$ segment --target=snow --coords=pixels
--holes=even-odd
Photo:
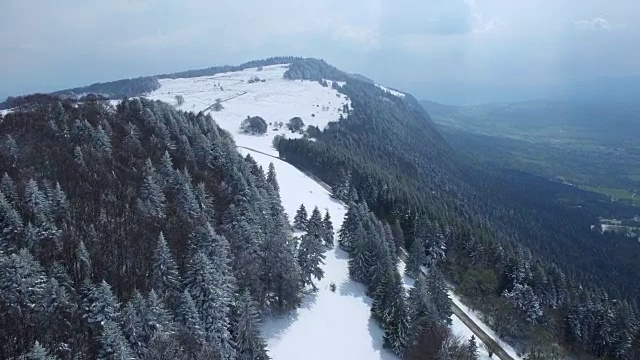
[[[231,132],[238,145],[278,156],[277,152],[272,146],[272,139],[280,133],[291,138],[298,138],[303,135],[290,132],[286,127],[286,123],[292,118],[297,116],[301,118],[306,126],[313,125],[318,126],[321,130],[331,121],[338,121],[344,105],[351,106],[350,100],[332,88],[332,82],[327,80],[329,87],[322,87],[318,82],[284,79],[283,76],[289,64],[264,66],[260,72],[257,68],[251,68],[241,71],[217,74],[212,76],[172,79],[159,79],[161,87],[149,94],[148,98],[168,102],[182,110],[195,112],[206,111],[211,114],[219,126]],[[249,135],[240,132],[240,123],[248,116],[260,116],[268,123],[283,122],[285,126],[278,130],[272,125],[268,126],[267,134],[261,136]],[[210,109],[211,105],[215,103],[216,99],[220,99],[224,109],[217,112]],[[185,101],[182,105],[178,106],[175,99],[176,95],[182,95]],[[253,77],[258,77],[265,82],[247,83]]]
[[[5,110],[0,110],[0,114],[3,116],[5,116],[10,113],[14,111],[11,109],[7,109]]]
[[[304,356],[305,360],[348,359],[375,359],[392,360],[399,359],[387,350],[382,348],[383,333],[378,324],[370,315],[371,299],[366,296],[364,286],[349,279],[346,253],[337,247],[325,253],[324,278],[316,284],[320,291],[305,296],[302,306],[297,311],[282,317],[268,317],[264,320],[263,332],[266,339],[270,356],[276,360],[298,360]],[[346,213],[345,206],[330,197],[330,192],[288,163],[250,150],[239,149],[243,155],[250,154],[265,170],[272,161],[274,165],[280,186],[283,205],[291,220],[302,202],[309,212],[316,206],[324,213],[324,208],[329,210],[336,232],[340,227]],[[329,288],[331,283],[336,283],[336,291],[332,292]]]
[[[386,87],[376,84],[377,87],[389,93],[398,97],[404,97],[405,95],[405,94],[395,90],[390,89]]]
[[[472,337],[470,336],[475,336],[471,330],[455,315],[452,315],[451,318],[452,322],[451,329],[454,335],[456,335],[462,339],[466,342]],[[482,342],[476,336],[476,344],[478,345],[477,358],[479,360],[487,360],[492,359],[482,344]]]
[[[470,318],[484,331],[493,339],[515,360],[522,360],[522,357],[519,356],[514,348],[499,338],[492,329],[483,322],[475,311],[472,310],[461,302],[460,298],[454,293],[451,291],[449,291],[449,295],[454,303]]]

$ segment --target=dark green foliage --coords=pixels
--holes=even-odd
[[[248,117],[242,121],[241,125],[241,129],[244,133],[253,134],[262,134],[266,133],[268,126],[265,120],[257,115],[252,117]]]
[[[334,230],[330,215],[328,210],[326,210],[324,217],[322,221],[322,238],[325,246],[329,248],[333,248],[334,244]]]
[[[288,129],[293,132],[298,132],[302,131],[305,125],[303,121],[300,117],[293,117],[288,121],[287,126]]]
[[[234,331],[233,329],[234,341],[240,350],[238,353],[238,360],[269,360],[266,348],[266,344],[260,333],[260,316],[250,295],[246,290],[237,296],[236,304],[234,308]]]
[[[233,319],[231,312],[236,286],[241,283],[263,307],[285,312],[300,305],[301,282],[291,235],[277,190],[274,172],[267,180],[254,175],[249,164],[239,155],[230,135],[218,128],[209,115],[178,112],[167,104],[134,98],[115,106],[90,100],[82,103],[45,101],[13,111],[0,122],[0,132],[13,138],[10,156],[0,156],[0,284],[0,358],[10,358],[29,353],[36,340],[58,358],[111,358],[119,355],[160,358],[160,354],[184,354],[189,357],[232,358],[238,349],[232,340]],[[192,298],[179,295],[188,289]],[[12,166],[19,159],[20,167]]]
[[[422,274],[421,267],[426,264],[427,258],[424,247],[420,239],[413,240],[413,242],[409,252],[409,256],[406,263],[405,274],[406,274],[416,279]]]
[[[320,281],[323,278],[324,272],[320,266],[324,264],[325,255],[323,253],[324,249],[322,245],[322,240],[319,235],[313,235],[308,233],[301,236],[297,254],[298,266],[299,266],[303,285],[311,285],[315,292],[317,289],[312,278],[313,277]]]
[[[305,207],[302,203],[300,207],[297,211],[294,217],[293,225],[295,229],[306,231],[307,229],[308,219],[308,215]]]
[[[159,88],[160,86],[159,82],[154,77],[141,77],[139,78],[119,80],[105,83],[97,83],[84,87],[76,88],[54,92],[53,94],[65,97],[75,98],[79,94],[93,93],[111,99],[121,99],[139,95],[153,91]]]

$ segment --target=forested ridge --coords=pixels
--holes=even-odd
[[[304,290],[291,231],[279,197],[274,169],[267,176],[251,157],[241,158],[230,135],[218,127],[210,116],[175,111],[170,105],[136,98],[113,106],[98,102],[74,104],[56,102],[26,111],[17,111],[0,119],[1,150],[0,241],[0,359],[39,353],[64,358],[268,359],[260,330],[260,311],[285,312],[297,308]]]
[[[416,241],[421,241],[426,249],[432,248],[434,239],[443,239],[446,257],[440,268],[470,302],[489,315],[489,321],[500,335],[512,341],[520,347],[556,349],[548,345],[555,340],[577,355],[629,359],[638,357],[639,345],[637,338],[638,289],[635,285],[640,250],[636,244],[618,236],[591,232],[588,226],[596,220],[596,212],[588,206],[562,206],[552,201],[555,193],[571,192],[561,185],[520,173],[510,174],[479,168],[454,152],[439,135],[425,112],[415,106],[411,98],[406,101],[363,82],[348,78],[345,86],[335,88],[351,98],[353,110],[342,120],[331,124],[312,141],[304,139],[281,139],[275,144],[281,156],[313,173],[334,187],[334,194],[343,200],[362,199],[377,216],[392,223],[398,221],[402,227],[408,249]],[[323,62],[307,62],[306,68],[324,68]],[[298,78],[316,79],[299,72]]]

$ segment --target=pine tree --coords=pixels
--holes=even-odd
[[[189,292],[186,289],[182,294],[180,299],[175,318],[176,321],[187,336],[191,338],[194,342],[192,346],[199,347],[205,343],[205,335],[202,322],[199,315],[194,302]]]
[[[399,220],[396,219],[391,228],[391,229],[396,247],[396,249],[400,249],[404,247],[405,245],[405,240],[403,231],[401,226],[400,225]]]
[[[297,308],[301,301],[302,282],[300,270],[296,257],[296,245],[292,237],[287,218],[281,203],[279,195],[271,186],[267,185],[269,196],[269,212],[272,220],[268,227],[268,231],[264,236],[264,240],[261,245],[260,250],[262,262],[260,272],[260,280],[264,287],[259,298],[261,307],[268,306],[275,312],[283,312]]]
[[[187,271],[185,277],[185,289],[191,294],[202,321],[207,341],[216,348],[222,360],[232,360],[235,356],[235,351],[233,342],[229,331],[230,327],[229,320],[229,306],[231,302],[230,295],[227,291],[228,284],[224,284],[225,278],[213,265],[204,252],[197,252],[192,257],[187,267]]]
[[[280,190],[276,175],[275,167],[274,167],[273,163],[270,163],[268,169],[266,181],[271,185],[276,192],[279,192]]]
[[[143,330],[146,345],[149,344],[152,339],[157,335],[168,335],[172,334],[174,330],[170,312],[165,307],[162,301],[153,289],[152,289],[147,299]]]
[[[7,254],[12,250],[20,247],[20,240],[23,227],[22,219],[18,212],[14,208],[7,200],[4,195],[5,194],[0,193],[0,252]]]
[[[103,327],[99,339],[100,347],[97,355],[97,359],[102,360],[120,360],[135,359],[120,328],[114,320],[107,320],[103,323]]]
[[[351,184],[351,174],[347,172],[341,168],[339,171],[338,176],[336,177],[332,186],[332,195],[337,199],[343,201],[347,201]]]
[[[311,215],[307,221],[307,234],[314,237],[319,239],[321,242],[323,231],[323,225],[322,216],[319,210],[316,205],[313,210]]]
[[[429,269],[425,276],[425,283],[428,294],[429,293],[432,302],[437,312],[438,320],[445,324],[450,325],[452,312],[451,307],[451,300],[448,295],[448,289],[445,281],[438,269],[436,267]]]
[[[92,286],[88,288],[89,292],[85,294],[85,297],[83,301],[84,317],[91,326],[95,327],[99,327],[109,321],[116,323],[119,315],[117,299],[112,292],[111,288],[107,282],[103,280],[100,285]]]
[[[382,316],[381,320],[384,333],[384,344],[389,348],[397,355],[402,357],[409,344],[409,319],[407,313],[404,288],[399,273],[395,269],[390,277],[389,281],[384,283],[384,292],[386,292],[385,298],[388,302],[382,312]]]
[[[322,279],[324,275],[324,272],[320,265],[324,263],[325,256],[323,253],[323,247],[320,237],[307,234],[303,234],[301,238],[298,250],[298,255],[297,259],[301,274],[303,286],[310,285],[317,292],[317,288],[313,282],[312,277],[314,277],[318,280]]]
[[[350,248],[348,262],[348,266],[350,278],[361,283],[367,284],[370,271],[370,264],[373,262],[371,258],[370,248],[363,225],[358,225],[353,235],[349,235],[350,243]]]
[[[29,360],[56,360],[57,358],[56,356],[50,355],[48,351],[37,341],[36,341],[33,347],[30,352],[24,357]]]
[[[173,304],[173,302],[180,292],[180,280],[177,265],[173,257],[162,232],[159,234],[158,242],[153,257],[151,280],[151,286],[160,296],[165,301],[169,304]]]
[[[161,187],[157,182],[157,175],[149,160],[148,162],[147,169],[145,169],[145,176],[139,191],[139,196],[137,202],[138,208],[143,216],[155,222],[159,221],[165,217],[165,207],[166,199]]]
[[[327,208],[322,224],[323,222],[323,234],[322,238],[325,246],[329,248],[333,248],[334,244],[334,230],[330,215],[328,210]]]
[[[14,182],[9,175],[5,172],[2,177],[0,181],[0,192],[5,196],[6,200],[12,204],[17,204],[18,200],[17,190],[16,186]]]
[[[234,314],[234,340],[237,345],[238,353],[237,355],[239,360],[269,360],[266,348],[266,344],[260,332],[260,315],[256,309],[249,292],[245,290],[237,298]]]
[[[133,352],[139,356],[143,354],[144,349],[142,344],[145,342],[143,329],[146,309],[144,307],[144,302],[137,301],[137,305],[134,305],[134,301],[128,301],[122,310],[119,321],[121,325],[123,334]],[[138,292],[134,297],[141,296]]]
[[[410,323],[410,329],[411,339],[410,343],[416,343],[420,335],[427,326],[438,323],[441,323],[438,312],[433,303],[431,296],[426,287],[423,277],[419,277],[415,282],[413,287],[409,291],[409,295],[407,301],[407,311]]]
[[[413,241],[407,261],[405,270],[405,274],[415,279],[419,277],[421,273],[421,267],[427,262],[425,250],[423,245],[421,239],[417,238]]]
[[[475,360],[477,357],[477,346],[476,342],[475,337],[476,336],[472,335],[468,342],[467,347],[468,359],[471,360]]]
[[[293,224],[294,228],[305,231],[307,229],[308,215],[305,207],[302,203],[300,207],[298,210],[295,215]]]
[[[162,189],[166,191],[175,187],[176,179],[178,175],[174,168],[172,159],[168,151],[166,151],[161,159],[158,170],[158,176],[161,181],[161,185]]]

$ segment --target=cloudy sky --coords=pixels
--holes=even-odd
[[[410,91],[420,98],[427,97],[446,102],[505,100],[511,97],[535,97],[549,87],[568,82],[614,76],[640,75],[640,28],[637,18],[640,13],[640,2],[636,0],[271,0],[122,0],[98,1],[76,0],[1,0],[0,5],[0,97],[38,91],[48,91],[102,81],[225,64],[235,64],[253,59],[281,55],[297,55],[323,58],[345,71],[362,73],[384,84]]]

